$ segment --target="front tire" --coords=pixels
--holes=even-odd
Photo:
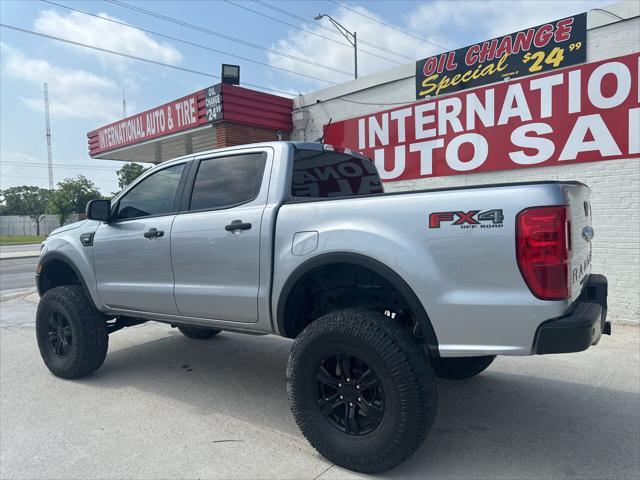
[[[181,333],[190,338],[195,339],[207,339],[217,335],[221,332],[221,330],[195,327],[187,326],[179,326],[178,329]]]
[[[493,356],[469,357],[435,358],[431,360],[435,374],[437,377],[446,379],[459,380],[467,379],[477,375],[489,367],[496,357],[495,355]]]
[[[363,473],[375,473],[385,471],[399,464],[411,455],[422,443],[433,423],[437,408],[436,384],[428,357],[410,334],[391,319],[379,313],[360,309],[346,309],[327,314],[308,325],[294,341],[287,367],[287,387],[291,409],[296,423],[312,446],[327,459],[340,466]]]
[[[54,375],[68,379],[78,378],[96,370],[103,364],[108,348],[108,337],[106,321],[87,297],[82,288],[76,285],[66,285],[50,289],[42,297],[39,303],[36,316],[36,334],[40,353],[46,366]]]

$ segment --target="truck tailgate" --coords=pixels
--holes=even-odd
[[[592,224],[591,209],[589,201],[591,191],[587,186],[576,183],[563,185],[567,202],[570,208],[570,245],[571,251],[570,255],[569,276],[571,300],[578,298],[591,271],[591,241],[594,235]]]

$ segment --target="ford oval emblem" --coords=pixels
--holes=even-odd
[[[582,229],[582,235],[583,239],[587,242],[589,242],[593,239],[594,235],[594,230],[591,226],[587,226]]]

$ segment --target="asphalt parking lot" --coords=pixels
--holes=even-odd
[[[191,340],[165,325],[150,323],[113,333],[105,364],[93,376],[69,382],[50,375],[41,361],[36,346],[33,321],[38,296],[20,294],[0,303],[0,397],[0,478],[305,478],[310,479],[365,478],[329,464],[308,445],[292,421],[286,398],[284,374],[290,342],[273,336],[262,337],[225,333],[209,340]],[[410,460],[379,478],[640,478],[640,328],[614,325],[614,336],[604,338],[598,346],[580,354],[498,359],[486,373],[463,382],[439,381],[440,406],[436,423],[426,442]]]

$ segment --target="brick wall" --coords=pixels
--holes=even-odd
[[[220,148],[245,144],[268,141],[274,141],[279,139],[276,131],[270,130],[227,122],[223,122],[216,125],[216,147]],[[281,140],[289,140],[289,132],[283,132]]]
[[[609,318],[615,322],[640,324],[640,159],[630,159],[505,171],[469,174],[386,183],[386,191],[396,191],[507,182],[546,180],[579,180],[592,188],[593,225],[596,233],[593,245],[593,271],[607,275],[609,282]],[[414,63],[335,87],[306,95],[294,103],[294,139],[312,140],[321,136],[322,127],[331,118],[336,121],[376,112],[391,107],[382,105],[397,102],[414,102]],[[635,18],[590,28],[587,33],[587,62],[594,62],[640,51],[640,18]],[[590,26],[597,22],[593,22],[596,12],[589,12]],[[368,104],[350,103],[354,101]]]

